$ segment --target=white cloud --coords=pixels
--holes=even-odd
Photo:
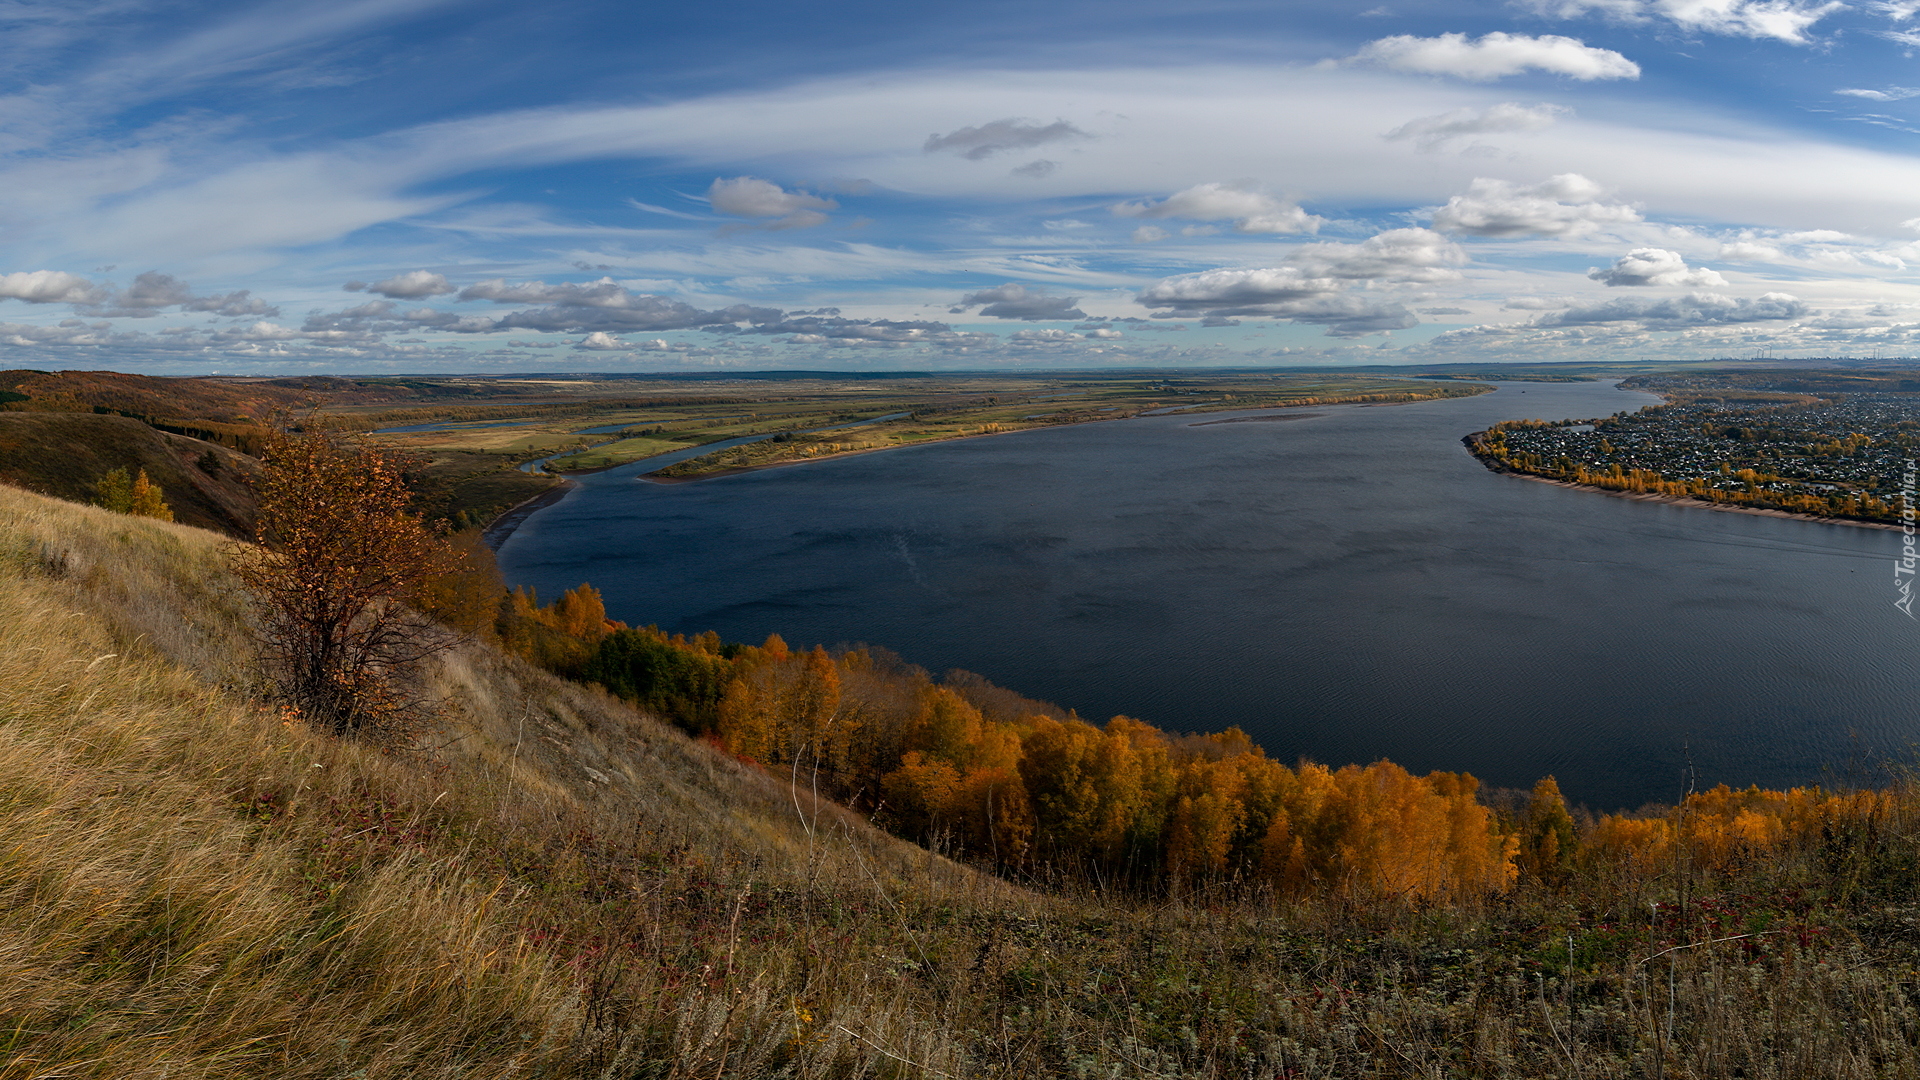
[[[1808,44],[1807,30],[1826,16],[1847,9],[1847,4],[1833,0],[1813,4],[1801,0],[1532,0],[1526,5],[1539,14],[1561,18],[1576,18],[1590,13],[1636,24],[1662,18],[1686,30],[1752,38],[1768,38],[1795,44]],[[1904,18],[1894,13],[1906,5],[1888,5],[1888,14]]]
[[[1122,332],[1106,328],[1098,328],[1085,332],[1084,336],[1089,339],[1102,340],[1116,340],[1125,337]]]
[[[1401,34],[1366,43],[1352,59],[1410,73],[1449,76],[1474,81],[1486,81],[1537,70],[1585,81],[1605,79],[1638,79],[1640,68],[1618,52],[1588,46],[1577,39],[1553,35],[1535,37],[1494,31],[1472,42],[1462,33],[1447,33],[1431,39]]]
[[[1157,202],[1139,201],[1116,204],[1109,208],[1115,216],[1160,219],[1175,218],[1203,221],[1233,220],[1236,230],[1245,233],[1309,233],[1317,231],[1322,219],[1307,213],[1298,206],[1260,191],[1249,181],[1204,183],[1185,189]]]
[[[777,218],[767,227],[775,229],[806,228],[825,224],[828,218],[818,211],[838,208],[838,202],[801,191],[790,192],[769,181],[747,176],[731,178],[715,178],[706,196],[715,210],[730,215],[753,218]]]
[[[1087,316],[1075,306],[1079,298],[1057,296],[1017,283],[1008,284],[966,295],[950,309],[950,313],[959,314],[974,306],[982,305],[979,316],[1030,321],[1082,319]]]
[[[1750,240],[1739,240],[1722,243],[1719,252],[1719,258],[1730,261],[1747,262],[1779,262],[1785,259],[1783,252],[1775,246]]]
[[[1799,319],[1814,313],[1794,295],[1770,291],[1757,299],[1733,298],[1718,294],[1693,293],[1683,297],[1653,301],[1630,298],[1615,299],[1599,305],[1572,308],[1538,317],[1534,325],[1542,327],[1560,327],[1627,322],[1639,323],[1649,329],[1662,330],[1755,322]]]
[[[1239,307],[1288,303],[1331,295],[1339,289],[1339,283],[1329,277],[1312,277],[1295,266],[1248,269],[1217,269],[1163,279],[1143,290],[1137,299],[1147,307],[1191,310],[1227,306]]]
[[[1680,253],[1660,248],[1635,248],[1617,260],[1611,267],[1591,269],[1587,276],[1610,287],[1655,286],[1700,288],[1705,287],[1724,287],[1727,283],[1721,275],[1710,269],[1688,267]]]
[[[1353,337],[1418,326],[1418,319],[1401,304],[1339,292],[1340,283],[1329,277],[1312,277],[1293,266],[1249,269],[1218,269],[1164,279],[1141,291],[1135,299],[1146,306],[1175,314],[1197,314],[1217,318],[1265,316],[1324,326],[1329,337]]]
[[[67,303],[76,305],[89,315],[111,318],[143,318],[156,316],[168,308],[233,317],[278,315],[279,309],[243,289],[224,294],[196,296],[187,284],[170,275],[151,270],[140,274],[125,291],[59,271],[36,271],[0,275],[0,299],[14,298],[33,303]]]
[[[1383,232],[1358,244],[1323,243],[1304,245],[1290,253],[1289,261],[1310,274],[1346,279],[1373,279],[1390,281],[1432,283],[1456,280],[1461,276],[1453,268],[1467,264],[1468,256],[1457,244],[1436,232],[1420,227]]]
[[[1050,143],[1089,138],[1088,134],[1063,119],[1046,125],[1017,118],[1008,118],[974,126],[963,127],[945,135],[930,135],[922,147],[924,153],[951,151],[969,160],[981,160],[1006,150],[1030,148]],[[1055,163],[1038,161],[1013,171],[1018,174],[1044,176]],[[1048,167],[1037,171],[1026,171],[1043,164]]]
[[[1509,298],[1503,307],[1508,310],[1558,310],[1570,307],[1570,301],[1564,298],[1533,295],[1522,295]]]
[[[1129,238],[1136,243],[1151,243],[1166,239],[1170,235],[1166,230],[1156,226],[1147,225],[1136,228]]]
[[[1517,237],[1530,235],[1571,239],[1591,234],[1608,226],[1632,224],[1643,220],[1635,209],[1624,204],[1601,202],[1602,188],[1581,175],[1569,173],[1555,176],[1540,184],[1524,188],[1498,179],[1476,178],[1465,196],[1455,196],[1433,214],[1434,229],[1486,237]]]
[[[573,346],[576,350],[599,351],[623,351],[632,348],[629,344],[604,331],[594,331]]]
[[[1889,86],[1882,90],[1864,89],[1838,89],[1833,92],[1837,94],[1858,97],[1880,102],[1892,102],[1920,96],[1920,88]]]
[[[103,298],[106,290],[85,278],[61,271],[41,270],[0,274],[0,299],[17,299],[30,303],[66,303],[83,304],[97,302]]]
[[[1549,128],[1559,117],[1570,115],[1572,110],[1564,106],[1549,104],[1526,106],[1506,101],[1483,109],[1463,108],[1442,114],[1417,118],[1395,128],[1382,137],[1389,141],[1412,140],[1420,152],[1435,152],[1454,139],[1481,134],[1534,132]]]
[[[350,281],[346,286],[347,291],[366,291],[396,299],[417,299],[453,293],[454,289],[443,275],[423,270],[416,270],[397,275],[370,285]]]

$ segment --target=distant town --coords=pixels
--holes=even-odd
[[[1897,520],[1902,504],[1900,475],[1920,444],[1920,372],[1835,370],[1700,371],[1694,373],[1633,376],[1621,388],[1660,394],[1668,403],[1587,421],[1510,420],[1467,438],[1471,448],[1492,467],[1590,486],[1831,517],[1879,521]]]

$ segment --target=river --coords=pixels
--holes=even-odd
[[[1517,384],[1481,396],[1395,406],[1309,408],[1284,421],[1211,423],[1237,414],[1171,414],[922,446],[668,486],[636,481],[639,465],[596,474],[520,527],[498,553],[508,579],[550,597],[585,580],[600,587],[616,619],[755,642],[776,631],[793,644],[868,642],[937,672],[960,666],[1098,721],[1122,712],[1177,731],[1242,727],[1275,757],[1345,763],[1389,758],[1413,770],[1467,770],[1493,786],[1523,787],[1554,773],[1571,799],[1603,810],[1675,799],[1687,786],[1873,781],[1878,762],[1911,760],[1920,683],[1914,652],[1920,626],[1892,607],[1896,532],[1632,501],[1493,474],[1466,453],[1460,437],[1500,419],[1593,417],[1654,401],[1604,384]]]

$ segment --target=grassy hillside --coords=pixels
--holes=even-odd
[[[222,567],[219,536],[0,488],[0,1077],[1058,1077],[1863,1077],[1920,1075],[1920,945],[1913,798],[1896,791],[1862,827],[1773,837],[1762,859],[1727,837],[1711,861],[1684,845],[1652,862],[1585,861],[1519,889],[1439,901],[1356,894],[1285,896],[1225,877],[1156,897],[1070,884],[1038,865],[1016,886],[888,838],[812,795],[806,773],[754,769],[604,696],[478,646],[454,651],[431,675],[449,721],[432,747],[386,755],[291,724],[253,694],[245,604]]]
[[[77,502],[90,502],[94,496],[93,485],[110,470],[124,467],[130,475],[143,468],[160,487],[178,522],[233,535],[250,535],[256,500],[246,481],[255,464],[252,458],[227,448],[158,430],[132,418],[83,412],[0,412],[0,482]]]
[[[216,535],[0,489],[0,945],[0,1077],[390,1077],[635,1074],[649,1061],[739,1066],[820,1055],[887,1059],[842,1035],[791,1046],[801,995],[851,923],[909,953],[895,905],[1019,901],[1013,891],[905,845],[614,703],[490,652],[458,651],[436,673],[452,722],[437,748],[393,757],[321,737],[250,698],[244,604],[223,571]],[[902,1025],[897,990],[879,983],[812,1006],[808,1033],[831,1019],[890,1047],[921,1051],[933,1028]]]

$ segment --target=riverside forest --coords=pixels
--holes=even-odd
[[[483,529],[558,482],[550,475],[742,440],[679,477],[1142,412],[1385,403],[1480,390],[1475,384],[1356,372],[843,380],[161,380],[106,373],[0,375],[0,755],[1,924],[0,1077],[1038,1077],[1699,1077],[1920,1075],[1920,795],[1911,786],[1692,790],[1675,804],[1596,814],[1547,776],[1527,790],[1489,790],[1464,772],[1411,773],[1390,762],[1280,762],[1237,730],[1177,733],[1125,715],[1093,720],[960,670],[936,675],[878,649],[670,634],[612,620],[591,582],[546,599],[501,579]],[[1826,507],[1867,511],[1885,492],[1873,447],[1903,447],[1887,379],[1844,391],[1786,374],[1698,373],[1654,386],[1671,404],[1594,428],[1499,425],[1476,448],[1513,469],[1550,461],[1531,433],[1594,434],[1614,460],[1559,453],[1590,476],[1659,471],[1668,409],[1694,440],[1726,439],[1754,452],[1740,491],[1752,495],[1825,461]],[[365,616],[309,616],[308,592],[334,580]],[[327,634],[362,650],[358,667],[298,667]]]

